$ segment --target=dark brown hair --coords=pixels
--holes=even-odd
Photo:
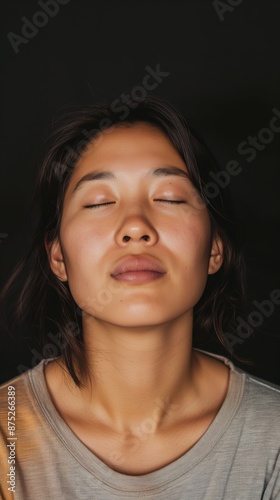
[[[151,95],[144,100],[128,102],[126,117],[122,119],[108,104],[95,104],[69,113],[57,121],[54,131],[50,138],[50,145],[39,172],[37,191],[40,207],[40,221],[30,250],[18,265],[2,292],[2,297],[13,294],[13,316],[22,320],[30,318],[39,325],[40,330],[44,331],[47,317],[52,317],[59,326],[60,337],[65,342],[61,353],[70,374],[77,385],[81,385],[81,377],[87,374],[81,320],[81,312],[72,297],[67,283],[62,283],[51,271],[44,242],[51,242],[59,235],[64,195],[72,173],[78,160],[90,141],[108,132],[115,126],[129,126],[134,123],[145,122],[152,124],[162,130],[173,144],[186,164],[192,183],[207,206],[210,216],[213,236],[217,235],[221,238],[224,250],[224,261],[220,270],[214,275],[209,276],[205,290],[194,310],[194,335],[215,333],[221,342],[227,347],[224,332],[233,332],[236,328],[236,319],[242,310],[242,297],[244,297],[244,263],[236,242],[234,226],[225,214],[225,207],[221,191],[217,188],[216,192],[211,194],[208,187],[214,183],[208,172],[216,170],[215,163],[204,145],[190,130],[181,114],[169,103]],[[14,291],[16,282],[23,283],[19,291]],[[55,303],[48,307],[50,295]]]

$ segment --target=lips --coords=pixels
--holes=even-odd
[[[163,276],[166,272],[164,268],[153,258],[141,256],[131,256],[127,257],[115,266],[111,274],[112,277],[118,280],[122,281],[139,282],[143,282],[152,280],[157,279]]]

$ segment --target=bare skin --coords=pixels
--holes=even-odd
[[[200,380],[201,388],[189,395],[189,399],[182,394],[180,399],[168,400],[158,394],[163,394],[164,384],[153,401],[153,409],[147,412],[145,418],[141,418],[137,415],[143,412],[143,407],[134,395],[132,402],[128,397],[124,405],[124,421],[127,413],[132,413],[133,405],[135,409],[134,423],[126,429],[119,429],[115,422],[109,420],[107,414],[102,405],[98,405],[98,397],[92,397],[90,401],[82,396],[81,392],[73,387],[70,380],[65,379],[65,375],[56,363],[50,363],[46,368],[47,385],[55,407],[71,429],[77,436],[93,453],[114,470],[130,475],[139,475],[155,471],[170,463],[184,454],[202,437],[215,417],[223,402],[226,395],[228,384],[228,369],[218,361],[206,358],[202,353],[196,353],[198,374]],[[125,392],[126,380],[124,376],[122,385],[116,394],[120,396]],[[151,395],[147,391],[146,400]]]
[[[185,173],[187,168],[177,151],[161,131],[147,124],[138,124],[128,128],[116,128],[91,145],[76,166],[65,196],[61,227],[60,241],[55,241],[48,249],[51,268],[60,280],[68,282],[72,295],[83,311],[83,331],[85,346],[85,361],[90,372],[82,388],[77,388],[64,368],[62,361],[48,363],[45,373],[47,385],[55,406],[68,425],[83,443],[114,470],[128,474],[142,474],[156,470],[173,461],[192,447],[206,431],[222,404],[227,392],[229,371],[222,363],[192,349],[193,308],[203,292],[208,275],[216,272],[222,264],[222,245],[218,239],[211,240],[211,228],[207,209],[200,203],[193,187],[188,179],[166,170],[164,175],[160,169],[172,166]],[[150,259],[160,272],[147,271],[117,272],[125,260],[136,257]],[[80,182],[86,174],[109,171],[116,177],[101,177]]]

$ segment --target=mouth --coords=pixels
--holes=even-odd
[[[139,256],[130,256],[118,264],[113,270],[111,276],[115,279],[119,281],[134,283],[134,284],[147,282],[160,279],[162,277],[167,273],[160,264],[155,260],[150,258]]]

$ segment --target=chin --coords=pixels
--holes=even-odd
[[[167,323],[175,319],[174,314],[165,310],[162,305],[155,307],[151,307],[151,304],[144,304],[138,305],[133,304],[135,305],[131,307],[119,307],[115,313],[111,310],[108,314],[108,318],[106,314],[102,315],[103,317],[102,319],[100,316],[99,320],[107,321],[112,324],[118,325],[119,327],[130,328],[142,328],[155,327],[162,324]]]

